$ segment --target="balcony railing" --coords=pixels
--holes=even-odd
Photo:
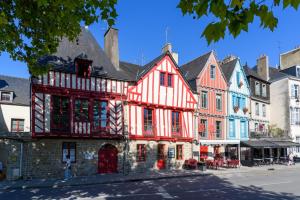
[[[216,132],[209,132],[211,133],[205,132],[199,132],[199,135],[200,139],[209,140],[221,140],[223,139],[223,135],[222,132],[218,131]]]
[[[270,132],[268,131],[270,130],[264,129],[263,130],[257,129],[250,129],[250,138],[259,138],[270,137],[272,136]]]

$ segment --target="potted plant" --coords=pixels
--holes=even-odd
[[[248,111],[248,108],[246,107],[245,108],[244,106],[243,111],[245,115]]]
[[[239,107],[238,106],[234,106],[234,108],[233,108],[235,113],[237,113],[239,109]]]
[[[240,89],[243,85],[243,82],[241,80],[239,83],[239,84]]]

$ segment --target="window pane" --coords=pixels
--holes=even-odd
[[[69,99],[68,97],[58,96],[52,96],[52,115],[51,120],[52,118],[52,124],[51,129],[56,130],[64,131],[68,131],[69,130],[70,116]]]
[[[89,121],[88,111],[88,107],[89,103],[88,100],[76,99],[75,102],[75,121],[85,122]]]
[[[107,123],[108,119],[107,114],[107,102],[105,101],[94,101],[93,110],[93,117],[94,123],[93,121],[94,127],[94,129],[104,128],[107,127]]]
[[[165,86],[165,73],[161,72],[160,75],[160,84],[161,86]]]
[[[144,109],[144,131],[148,132],[152,132],[153,114],[153,110],[151,109]]]
[[[172,80],[173,76],[170,74],[168,74],[168,87],[172,87]]]
[[[10,101],[11,99],[10,100],[11,94],[10,92],[1,92],[1,101]]]

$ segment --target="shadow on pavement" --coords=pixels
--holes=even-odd
[[[280,199],[289,200],[300,199],[300,197],[290,193],[283,193],[264,190],[262,187],[252,186],[234,186],[229,180],[212,175],[207,176],[183,178],[166,179],[154,181],[134,182],[129,183],[92,185],[86,186],[55,188],[28,189],[20,190],[0,191],[0,199],[68,199],[72,200],[81,198],[88,199],[114,199],[118,198],[125,199],[162,199],[166,198],[173,199],[207,199],[211,200],[216,199],[220,200],[224,199],[237,200],[251,200],[255,199],[272,200],[276,200]]]

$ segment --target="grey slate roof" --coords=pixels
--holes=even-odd
[[[135,81],[137,80],[139,72],[140,74],[142,70],[142,66],[134,64],[128,62],[120,61],[120,68],[124,71],[126,71],[129,76],[130,80]]]
[[[252,69],[246,65],[244,66],[243,66],[245,73],[247,76],[251,76],[256,78],[257,79],[261,80],[265,82],[269,82],[262,77],[256,72],[257,68],[252,68]]]
[[[4,75],[0,75],[0,91],[13,91],[14,95],[13,96],[13,100],[11,104],[24,105],[30,105],[30,81],[27,79],[15,77],[6,76]]]
[[[238,58],[234,59],[226,63],[222,64],[220,64],[220,66],[225,77],[227,81],[228,82],[229,82],[235,67],[237,62],[238,62]]]
[[[205,66],[210,55],[211,55],[212,51],[209,52],[185,64],[181,66],[181,70],[187,80],[190,81],[197,78],[197,77],[202,70]]]
[[[74,59],[78,58],[84,58],[92,61],[92,76],[97,76],[106,77],[119,80],[131,80],[131,76],[130,72],[122,70],[117,71],[103,50],[99,45],[96,40],[87,28],[82,28],[81,32],[76,41],[70,41],[66,38],[63,38],[59,44],[57,51],[54,55],[44,57],[40,59],[40,64],[51,64],[53,70],[66,72],[69,73],[75,73]]]
[[[280,71],[279,69],[273,68],[270,67],[269,70],[270,80],[268,81],[272,82],[283,78],[288,78],[289,76],[290,75],[280,72]]]

